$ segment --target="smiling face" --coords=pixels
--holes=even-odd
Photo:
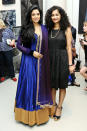
[[[58,10],[57,9],[53,11],[51,17],[52,20],[54,24],[59,23],[61,18],[61,16]]]
[[[31,18],[33,23],[38,23],[40,20],[40,13],[38,9],[34,9],[31,14]]]
[[[84,22],[83,29],[84,32],[87,32],[87,22]]]

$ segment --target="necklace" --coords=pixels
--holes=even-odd
[[[51,38],[55,38],[59,33],[60,30],[59,29],[55,35],[54,37],[52,34],[52,29],[51,32]]]

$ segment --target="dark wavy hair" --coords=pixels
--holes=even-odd
[[[59,21],[60,27],[60,29],[64,31],[68,28],[66,27],[70,27],[71,26],[67,15],[65,11],[63,11],[65,10],[58,6],[55,6],[51,7],[51,8],[47,10],[45,17],[45,23],[49,31],[51,31],[53,29],[54,25],[54,23],[53,23],[51,18],[52,14],[53,11],[57,9],[59,12],[61,16],[60,23]]]
[[[22,44],[26,47],[30,47],[32,39],[36,39],[34,37],[34,31],[35,31],[33,23],[31,19],[31,15],[32,11],[36,9],[39,10],[40,14],[40,19],[39,24],[43,23],[42,22],[42,12],[38,5],[31,5],[33,6],[29,7],[29,9],[26,15],[26,20],[25,18],[26,21],[24,25],[22,27],[20,32],[21,40]]]

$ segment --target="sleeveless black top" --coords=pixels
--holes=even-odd
[[[56,89],[57,90],[58,88],[62,88],[63,89],[67,87],[68,83],[68,76],[69,72],[68,67],[68,56],[66,48],[67,44],[66,39],[65,32],[61,30],[52,30],[49,34],[48,44],[49,48],[50,64],[51,81],[51,87]]]

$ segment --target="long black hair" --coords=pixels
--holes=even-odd
[[[42,12],[38,5],[32,5],[31,8],[30,6],[26,16],[26,21],[24,25],[22,27],[20,32],[21,40],[22,44],[26,47],[29,47],[31,43],[32,39],[34,39],[34,31],[35,31],[33,23],[31,19],[31,14],[33,10],[37,9],[40,13],[40,19],[39,24],[43,23],[42,22]]]
[[[51,18],[52,14],[53,11],[57,9],[59,12],[61,16],[60,23],[59,21],[60,27],[60,29],[65,31],[67,28],[68,27],[70,27],[70,23],[67,15],[65,11],[63,11],[65,10],[58,6],[55,6],[51,7],[51,8],[47,10],[45,17],[45,23],[49,31],[51,31],[53,29],[54,25],[54,23],[53,23]]]

